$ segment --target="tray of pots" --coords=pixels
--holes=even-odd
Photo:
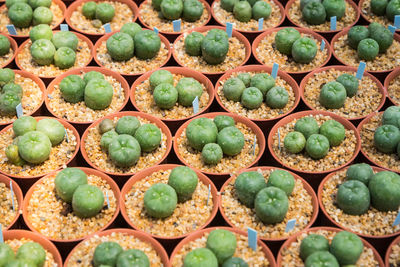
[[[279,163],[288,168],[299,172],[311,174],[320,174],[333,171],[345,166],[354,160],[360,149],[360,138],[355,127],[348,121],[332,113],[321,111],[304,111],[287,116],[276,124],[272,129],[268,137],[268,145],[272,155]]]
[[[280,250],[277,258],[278,266],[303,266],[307,267],[320,266],[328,266],[332,267],[347,266],[372,266],[383,267],[384,265],[382,260],[378,253],[373,246],[353,233],[330,227],[315,227],[304,231],[291,238],[284,243]]]
[[[51,82],[47,89],[47,93],[45,100],[47,109],[56,117],[65,119],[72,123],[86,124],[90,123],[107,115],[120,111],[126,104],[129,98],[129,86],[125,79],[120,74],[104,69],[96,67],[87,67],[85,68],[72,70],[58,77]]]
[[[380,81],[371,74],[365,72],[361,79],[356,78],[357,68],[345,66],[329,66],[313,71],[304,78],[300,85],[300,90],[302,98],[307,106],[314,110],[323,110],[331,112],[350,120],[356,120],[361,119],[378,110],[382,107],[386,99],[386,92]]]
[[[400,107],[396,106],[389,106],[384,112],[374,113],[369,116],[362,121],[357,128],[361,138],[361,151],[368,160],[381,167],[387,169],[397,172],[400,172],[399,158],[400,156],[400,126],[399,122],[400,114]]]
[[[181,66],[201,72],[205,74],[222,74],[226,71],[242,65],[247,61],[251,53],[251,48],[247,39],[237,31],[233,30],[230,38],[223,27],[215,26],[204,26],[182,34],[175,41],[173,45],[173,56],[177,63]]]
[[[390,25],[393,25],[395,15],[400,15],[400,2],[397,0],[359,0],[359,7],[362,17],[369,22],[377,22],[387,27]]]
[[[22,192],[20,188],[17,183],[6,176],[0,174],[0,214],[2,215],[0,218],[0,224],[3,228],[3,230],[7,230],[11,228],[17,221],[22,210],[23,201],[23,197]]]
[[[166,165],[159,165],[149,168],[134,175],[124,186],[121,192],[121,196],[120,204],[123,217],[128,223],[133,228],[151,235],[156,238],[162,240],[170,240],[182,238],[193,232],[204,228],[212,221],[216,214],[218,209],[218,191],[214,185],[204,174],[195,171],[188,167],[172,164]]]
[[[385,267],[396,267],[400,266],[400,245],[399,240],[400,242],[400,237],[397,237],[390,245],[387,250],[386,252],[385,261]]]
[[[165,37],[151,30],[143,29],[136,23],[132,23],[128,24],[125,24],[120,32],[106,34],[97,41],[93,50],[93,56],[98,65],[124,75],[139,75],[151,70],[161,67],[167,63],[171,55],[170,43],[168,41]]]
[[[3,232],[4,238],[4,242],[0,243],[0,263],[3,266],[12,266],[39,267],[43,266],[47,267],[54,266],[62,266],[62,259],[55,245],[40,235],[39,234],[24,230],[11,230]]]
[[[14,59],[17,52],[18,46],[16,42],[16,41],[6,34],[0,33],[0,67],[3,68],[10,64]]]
[[[144,26],[150,29],[157,28],[162,34],[171,35],[177,35],[195,28],[206,25],[212,17],[209,4],[204,0],[192,0],[188,1],[176,0],[167,1],[161,0],[146,0],[139,6],[139,20]],[[180,28],[176,30],[173,26],[173,21],[180,20]]]
[[[102,266],[135,267],[170,267],[168,256],[163,247],[154,239],[147,235],[140,232],[129,229],[110,229],[94,235],[92,235],[77,245],[69,254],[64,264],[65,267],[92,266],[98,267]]]
[[[122,112],[109,115],[102,119],[95,121],[85,132],[82,137],[81,151],[84,158],[92,167],[112,175],[119,175],[130,176],[143,169],[159,164],[167,157],[172,145],[172,136],[167,126],[158,119],[145,113],[133,112]]]
[[[364,61],[366,64],[366,70],[370,72],[385,72],[390,71],[398,65],[397,63],[400,58],[400,36],[396,34],[393,35],[389,29],[378,23],[374,22],[368,25],[368,27],[359,25],[354,26],[335,35],[331,44],[334,55],[342,64],[350,66],[357,67],[360,61]]]
[[[60,0],[31,0],[27,1],[11,0],[7,0],[5,4],[0,7],[0,32],[8,33],[6,26],[12,24],[14,25],[16,33],[10,36],[27,38],[32,27],[41,24],[46,24],[53,29],[57,27],[64,19],[66,8],[65,4]]]
[[[176,267],[189,266],[206,266],[213,267],[224,266],[222,267],[237,266],[246,267],[251,266],[268,267],[266,266],[274,267],[276,266],[274,257],[268,247],[258,239],[255,251],[248,246],[248,236],[232,228],[226,227],[214,227],[201,230],[188,236],[177,245],[172,253],[170,260],[172,266]]]
[[[274,62],[275,63],[279,64],[279,69],[292,74],[303,74],[311,71],[318,67],[324,66],[329,60],[331,56],[331,49],[326,39],[311,30],[303,28],[282,27],[268,30],[257,37],[252,44],[252,52],[258,62],[264,65],[272,67]],[[325,44],[324,47],[321,51],[321,43],[323,40]]]
[[[0,71],[0,86],[1,90],[0,99],[0,125],[6,125],[13,122],[17,119],[17,106],[21,105],[23,115],[31,115],[37,112],[40,108],[42,106],[46,88],[44,83],[36,76],[28,72],[19,70],[12,70],[8,68],[2,68]]]
[[[236,115],[228,113],[208,113],[190,120],[182,125],[176,133],[173,145],[176,154],[181,162],[194,169],[213,176],[224,178],[241,169],[247,168],[257,163],[265,148],[265,140],[262,132],[258,126],[246,118]]]
[[[98,232],[110,226],[117,216],[119,212],[119,196],[120,192],[115,182],[108,176],[96,170],[85,168],[66,168],[60,171],[52,173],[42,178],[33,185],[26,194],[24,201],[23,214],[24,220],[28,226],[32,231],[37,232],[49,239],[56,242],[76,242],[93,233]]]
[[[88,36],[100,36],[106,33],[105,24],[109,23],[112,32],[119,31],[123,26],[125,24],[134,22],[137,18],[138,12],[138,7],[134,1],[124,0],[114,0],[108,1],[96,0],[97,1],[84,0],[72,1],[74,2],[68,7],[66,14],[66,21],[72,29]]]
[[[400,68],[397,68],[391,72],[386,78],[384,84],[385,89],[386,87],[388,97],[393,104],[396,105],[400,105],[400,77],[399,72],[400,74]]]
[[[365,163],[359,163],[342,170],[329,174],[321,183],[318,190],[318,195],[321,208],[326,217],[338,227],[351,231],[359,235],[370,238],[385,238],[397,235],[400,230],[400,226],[394,224],[400,205],[400,176],[393,172],[371,166]]]
[[[66,166],[74,159],[79,149],[80,138],[78,132],[68,123],[63,120],[47,117],[40,117],[22,116],[16,120],[13,124],[6,127],[0,131],[0,143],[4,149],[0,152],[0,172],[6,175],[16,178],[38,178],[42,176]]]
[[[53,32],[49,26],[44,24],[40,24],[32,28],[32,30],[28,33],[30,38],[20,45],[15,61],[18,67],[22,70],[27,71],[42,78],[54,78],[62,74],[71,69],[83,67],[89,64],[92,59],[91,51],[92,52],[93,45],[88,38],[78,33],[67,31],[57,31]]]
[[[308,228],[314,223],[318,213],[318,207],[317,198],[312,188],[307,182],[297,175],[282,169],[270,167],[255,167],[245,170],[227,180],[220,191],[220,212],[229,225],[245,233],[249,227],[257,231],[258,235],[262,240],[273,241],[280,241],[284,240],[298,232]],[[291,229],[286,229],[287,222],[293,219],[297,220],[295,226]]]
[[[271,0],[250,0],[246,1],[228,0],[219,0],[213,2],[212,7],[213,17],[219,24],[224,25],[228,22],[234,24],[234,29],[244,33],[257,33],[270,28],[278,27],[284,21],[285,15],[283,6],[279,1]],[[260,29],[259,20],[263,19],[262,27]]]
[[[290,0],[285,7],[286,14],[289,20],[298,27],[308,28],[320,33],[331,33],[343,30],[348,28],[355,24],[358,21],[360,14],[358,7],[352,0]],[[331,17],[336,17],[336,29],[331,28]]]

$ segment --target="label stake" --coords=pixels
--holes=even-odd
[[[358,69],[356,75],[356,79],[357,77],[360,81],[362,78],[366,67],[366,63],[362,61],[359,64]]]
[[[296,219],[292,219],[288,221],[286,225],[285,232],[289,232],[294,229],[294,228],[296,224]]]
[[[272,72],[271,70],[271,75],[275,80],[276,78],[278,73],[279,65],[278,63],[273,63]]]
[[[257,231],[249,227],[247,228],[248,236],[248,243],[249,247],[253,249],[253,251],[256,251],[257,249]]]
[[[10,35],[17,35],[17,32],[15,27],[12,23],[11,25],[6,25],[6,27]]]
[[[258,30],[260,31],[264,30],[263,29],[264,18],[260,18],[258,21]]]
[[[323,51],[325,47],[325,41],[323,40],[321,41],[320,50]]]
[[[233,23],[227,22],[226,25],[226,31],[228,35],[229,38],[233,37],[232,36],[233,27]]]
[[[199,112],[199,99],[197,95],[194,100],[192,102],[193,109],[193,113],[196,114]]]
[[[23,116],[23,112],[22,103],[20,103],[16,106],[16,111],[18,119],[19,118]]]
[[[112,32],[110,23],[107,23],[103,25],[103,27],[106,33],[111,33]]]
[[[63,31],[69,31],[69,27],[68,24],[60,24],[60,30]]]
[[[110,209],[110,202],[108,194],[108,191],[106,191],[106,198],[108,209]]]
[[[12,181],[10,181],[10,185],[11,197],[13,209],[14,213],[15,211],[15,207],[14,198],[14,194],[13,190]]]
[[[180,32],[181,30],[181,19],[177,20],[174,20],[173,23],[173,31],[176,32]]]
[[[336,30],[336,26],[337,18],[338,17],[334,16],[330,18],[330,29],[331,31],[335,31]]]

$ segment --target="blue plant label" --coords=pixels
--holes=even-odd
[[[10,25],[6,25],[6,27],[10,35],[17,35],[16,29],[14,25],[12,24]]]
[[[67,132],[66,129],[64,129],[65,133],[66,141],[69,142],[69,137]]]
[[[111,33],[112,32],[110,23],[107,23],[103,25],[104,29],[106,33]]]
[[[193,109],[193,113],[196,114],[199,112],[199,99],[197,95],[194,100],[192,102]]]
[[[233,23],[227,22],[226,25],[226,31],[228,35],[229,38],[233,37],[232,36],[233,27]]]
[[[257,136],[254,136],[253,147],[253,155],[255,155],[255,151],[257,142]]]
[[[0,224],[0,243],[4,243],[3,233],[2,230],[2,224]]]
[[[260,18],[258,21],[258,30],[260,31],[264,30],[263,29],[264,18]]]
[[[388,28],[390,32],[394,35],[395,31],[396,31],[396,27],[391,25],[389,25]]]
[[[107,206],[109,210],[110,208],[110,202],[108,194],[108,191],[106,191],[106,196]]]
[[[12,181],[10,181],[10,185],[11,197],[13,210],[15,213],[15,208],[14,197],[14,193],[12,183]]]
[[[20,103],[16,106],[16,111],[18,119],[19,118],[23,116],[23,112],[22,103]]]
[[[399,212],[395,219],[395,221],[394,221],[392,226],[394,226],[392,227],[396,226],[400,224],[400,212]]]
[[[248,227],[247,229],[248,235],[248,243],[249,247],[253,249],[253,251],[256,251],[257,249],[257,231],[253,229]]]
[[[361,61],[359,65],[357,70],[356,77],[357,78],[360,80],[362,79],[366,66],[366,63]]]
[[[325,47],[325,41],[323,40],[321,41],[320,50],[323,51]]]
[[[394,18],[394,26],[399,29],[400,29],[400,15],[396,15]]]
[[[336,24],[337,20],[337,18],[338,17],[334,16],[330,18],[330,29],[331,31],[335,31],[337,27],[336,25],[337,23]]]
[[[271,75],[275,80],[276,78],[278,73],[279,65],[278,63],[273,63],[272,72],[271,70]]]
[[[286,225],[285,232],[289,232],[294,229],[294,228],[296,224],[296,219],[292,219],[288,221]]]
[[[211,186],[209,183],[208,188],[208,195],[206,205],[208,206],[209,201],[211,192]]]
[[[153,29],[156,34],[160,33],[159,32],[158,28],[154,27]]]
[[[69,31],[69,29],[68,24],[60,24],[60,30],[63,31]]]
[[[181,19],[177,20],[174,20],[173,23],[173,31],[176,32],[180,32],[181,30]]]

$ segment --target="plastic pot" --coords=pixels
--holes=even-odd
[[[2,35],[8,38],[8,39],[10,43],[10,49],[14,50],[13,51],[13,56],[3,64],[1,66],[0,64],[0,68],[4,68],[10,64],[14,60],[18,50],[18,46],[15,40],[7,34],[3,33],[0,33]],[[4,6],[5,8],[5,5]]]
[[[17,199],[18,210],[16,211],[16,215],[15,217],[7,227],[3,226],[6,228],[2,230],[7,230],[11,229],[18,219],[22,210],[23,202],[23,195],[21,190],[19,186],[16,182],[4,175],[0,175],[0,183],[4,183],[7,188],[10,188],[10,182],[12,182],[13,193]]]
[[[167,138],[166,151],[162,158],[157,162],[153,165],[157,165],[161,163],[165,160],[171,149],[172,145],[172,137],[171,133],[166,125],[159,119],[148,114],[134,111],[128,111],[124,112],[120,112],[108,115],[98,120],[97,120],[88,127],[82,136],[81,148],[81,152],[83,157],[88,164],[93,168],[105,173],[109,175],[121,177],[126,178],[127,176],[131,176],[136,173],[114,173],[101,169],[91,162],[88,156],[85,146],[85,141],[89,133],[89,130],[93,128],[98,126],[104,119],[112,119],[116,117],[119,118],[126,116],[133,116],[140,117],[149,121],[157,126]]]
[[[341,71],[347,71],[354,72],[354,76],[357,72],[357,68],[349,66],[336,65],[334,66],[328,66],[316,69],[305,76],[302,80],[300,84],[300,94],[303,101],[309,109],[314,110],[316,110],[306,99],[304,95],[305,87],[307,84],[308,80],[314,76],[315,74],[319,73],[333,69]],[[380,81],[374,76],[371,74],[365,71],[364,75],[370,77],[368,78],[372,79],[382,96],[380,103],[377,109],[375,110],[380,110],[384,104],[386,99],[386,92]],[[364,118],[369,115],[366,115],[357,117],[349,118],[347,120],[354,121],[360,120]]]
[[[386,252],[385,257],[385,267],[390,267],[392,266],[389,261],[390,257],[390,255],[391,255],[393,251],[393,247],[399,243],[400,241],[400,236],[397,236],[399,237],[395,238],[389,246]]]
[[[331,47],[326,39],[320,35],[309,29],[304,28],[292,27],[290,28],[294,28],[297,30],[302,34],[306,34],[312,36],[320,42],[323,40],[325,42],[325,46],[324,50],[327,50],[328,55],[326,59],[319,67],[321,67],[327,64],[328,63],[330,59],[332,54]],[[266,36],[278,31],[288,27],[282,27],[278,28],[273,28],[266,31],[261,34],[253,41],[252,48],[252,52],[255,58],[260,64],[265,65],[262,60],[258,57],[257,50],[258,47],[260,43]],[[298,72],[290,71],[284,71],[290,74],[306,74],[310,72],[312,70],[307,70],[309,71],[296,71]],[[271,65],[267,65],[271,67],[273,66]]]
[[[400,105],[400,102],[396,102],[394,98],[390,96],[389,91],[389,89],[388,91],[391,81],[393,80],[400,75],[400,69],[399,67],[395,69],[387,76],[386,77],[384,83],[384,87],[386,91],[387,95],[387,96],[391,102],[395,105]]]
[[[90,235],[98,233],[107,228],[111,226],[114,221],[119,213],[119,203],[120,191],[117,185],[112,178],[105,174],[99,171],[93,169],[82,167],[78,167],[88,175],[94,175],[100,177],[107,182],[113,192],[114,196],[116,199],[116,210],[111,220],[103,227],[100,230],[80,238],[71,239],[67,240],[63,239],[56,239],[46,236],[39,231],[33,226],[29,220],[28,213],[28,208],[29,202],[32,196],[35,187],[42,183],[44,179],[47,179],[50,175],[54,175],[54,173],[47,175],[36,182],[29,190],[25,196],[23,210],[23,217],[26,224],[30,230],[44,236],[49,240],[61,246],[66,245],[75,244]]]

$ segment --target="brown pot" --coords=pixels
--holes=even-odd
[[[326,60],[318,67],[322,67],[328,63],[330,59],[332,54],[331,47],[326,39],[320,35],[309,29],[292,27],[299,31],[301,33],[311,35],[316,39],[321,42],[323,39],[325,43],[325,48],[323,49],[326,49],[328,53]],[[264,65],[264,64],[257,54],[257,48],[261,41],[268,35],[274,32],[275,32],[288,27],[282,27],[278,28],[273,28],[266,31],[259,35],[254,41],[252,45],[252,52],[257,61],[261,64]],[[310,72],[311,70],[307,71],[300,71],[296,72],[290,71],[284,71],[290,74],[306,74]]]
[[[285,11],[283,6],[280,1],[275,0],[271,0],[275,3],[274,4],[278,6],[280,11],[281,16],[281,20],[277,24],[270,28],[275,28],[280,26],[283,22],[285,19]],[[214,12],[214,6],[217,1],[219,1],[221,0],[218,0],[214,1],[211,7],[211,12],[213,17],[218,24],[222,26],[225,26],[225,24],[219,20],[217,18]],[[266,28],[260,31],[259,30],[253,31],[239,30],[241,29],[233,28],[237,31],[244,34],[248,34],[249,33],[254,34],[258,34],[263,32],[268,29]]]
[[[95,175],[102,178],[104,180],[109,184],[113,192],[116,199],[116,210],[112,218],[103,228],[96,232],[81,238],[72,239],[68,240],[60,239],[56,239],[46,236],[39,231],[33,226],[29,220],[28,215],[28,208],[29,202],[31,198],[35,187],[43,182],[49,175],[53,175],[53,173],[47,175],[36,182],[29,190],[25,196],[23,208],[23,217],[26,224],[31,231],[39,234],[51,241],[61,244],[76,243],[82,240],[88,236],[94,234],[98,233],[109,227],[114,222],[116,218],[119,213],[119,203],[120,191],[117,185],[112,178],[105,174],[97,170],[92,169],[83,167],[78,167],[88,175]]]
[[[307,106],[309,108],[312,110],[316,110],[313,106],[308,103],[304,95],[305,87],[309,79],[315,75],[317,73],[318,73],[329,70],[330,69],[335,69],[341,71],[350,71],[356,73],[357,73],[357,69],[356,67],[346,66],[336,65],[334,66],[328,66],[317,69],[311,72],[304,77],[301,82],[300,87],[300,94],[303,101]],[[384,104],[386,99],[386,92],[380,81],[374,76],[371,74],[365,71],[364,75],[367,76],[372,79],[378,88],[380,93],[382,94],[382,97],[379,105],[377,109],[378,110],[380,110]],[[360,120],[364,118],[369,115],[365,115],[358,117],[350,118],[347,120],[353,121]]]
[[[335,232],[341,232],[342,230],[337,228],[329,227],[313,227],[299,233],[293,236],[284,243],[281,248],[278,254],[277,259],[277,266],[283,266],[282,263],[282,254],[283,250],[289,247],[293,242],[297,241],[297,238],[304,233],[310,233],[315,232],[319,230],[323,230]],[[372,249],[374,255],[379,264],[379,267],[383,267],[384,265],[382,260],[380,256],[376,250],[372,245],[362,238],[361,239],[365,247]]]
[[[25,70],[20,64],[18,57],[18,54],[21,53],[24,48],[29,44],[30,40],[28,39],[20,45],[16,56],[15,59],[16,64],[20,70]],[[79,33],[74,32],[75,35],[80,39],[86,42],[87,43],[90,50],[93,51],[93,45],[91,41],[85,36]],[[38,77],[48,79],[52,79],[58,77],[56,76],[49,76],[37,75]],[[86,67],[92,60],[92,55],[85,65]],[[60,32],[58,31],[53,31],[53,33]],[[64,73],[68,71],[67,69]]]
[[[191,121],[198,118],[209,118],[211,119],[219,115],[224,115],[232,117],[236,121],[234,122],[239,122],[244,124],[248,126],[255,133],[257,137],[257,141],[259,145],[259,152],[255,160],[251,164],[240,169],[245,169],[257,164],[265,150],[265,139],[263,131],[253,122],[246,118],[231,113],[217,112],[212,113],[206,113],[191,119],[184,123],[177,131],[174,138],[173,147],[176,154],[180,162],[198,172],[201,172],[216,179],[221,180],[228,178],[232,172],[224,173],[216,173],[205,171],[192,167],[190,163],[186,161],[179,153],[178,146],[178,139]],[[216,183],[218,181],[212,180]]]
[[[207,1],[203,0],[199,0],[204,6],[205,7],[203,12],[207,11],[209,15],[208,18],[204,24],[199,26],[199,27],[204,26],[208,24],[212,16],[212,11],[210,8],[210,6]],[[144,22],[141,15],[140,14],[146,1],[152,1],[150,0],[146,0],[141,3],[139,7],[139,14],[138,19],[144,27],[149,28],[147,29],[153,30],[153,28]],[[168,40],[171,37],[175,37],[183,33],[185,31],[173,32],[169,32],[163,31],[159,29],[159,32],[164,35],[167,36]],[[172,24],[172,21],[169,22]]]
[[[102,0],[77,0],[75,1],[70,1],[74,3],[71,3],[66,11],[65,18],[65,20],[69,26],[70,27],[75,31],[85,35],[89,37],[90,38],[96,37],[100,37],[104,35],[104,33],[92,33],[86,32],[77,28],[73,26],[70,19],[73,12],[76,11],[79,6],[86,2],[92,1],[99,2]],[[134,15],[134,18],[132,22],[136,21],[139,11],[137,6],[135,2],[134,1],[124,0],[111,0],[114,2],[120,2],[129,6],[129,7],[132,11]]]
[[[109,33],[102,36],[95,44],[92,50],[92,55],[96,63],[101,67],[105,68],[97,58],[97,50],[100,46],[102,42],[106,42],[110,36],[114,34],[115,32],[113,33]],[[168,52],[167,59],[163,62],[162,66],[164,66],[169,60],[171,56],[171,46],[167,38],[160,34],[159,35],[161,42],[165,44],[165,46],[168,50]],[[138,76],[143,74],[146,72],[139,72],[137,73],[128,73],[130,74],[124,73],[119,73],[124,76],[131,77]]]
[[[161,236],[148,233],[136,226],[135,222],[130,219],[127,213],[125,202],[125,197],[127,193],[131,190],[135,183],[146,178],[148,176],[157,171],[162,170],[169,170],[183,165],[171,164],[164,164],[151,167],[139,172],[130,178],[126,183],[122,189],[121,192],[120,202],[121,212],[126,222],[134,229],[149,235],[159,240],[175,240],[182,239],[194,232],[191,232],[183,235],[171,237]],[[218,192],[215,186],[209,178],[205,175],[200,172],[196,171],[196,173],[199,179],[203,184],[211,186],[211,194],[213,198],[214,204],[211,214],[207,222],[195,231],[200,230],[204,228],[209,225],[214,218],[218,210],[218,200],[219,202]]]
[[[43,81],[35,75],[29,72],[22,70],[13,70],[15,74],[18,74],[22,76],[23,77],[28,78],[35,82],[39,87],[42,93],[42,100],[38,106],[31,112],[28,114],[25,115],[27,116],[31,116],[36,114],[39,113],[40,109],[41,108],[44,101],[45,96],[46,92],[46,87]],[[10,121],[12,122],[0,123],[0,126],[4,126],[9,124],[13,122],[14,121]]]
[[[338,32],[342,30],[349,29],[358,22],[360,15],[360,10],[357,5],[356,3],[355,3],[351,0],[346,0],[348,4],[354,8],[357,14],[356,13],[356,18],[354,22],[350,25],[341,29],[324,31],[320,30],[312,30],[320,34],[332,34]],[[295,23],[294,19],[293,21],[289,15],[289,11],[291,7],[295,2],[297,0],[291,0],[286,4],[285,8],[285,12],[286,16],[290,22],[298,27],[310,29],[311,28],[305,27],[303,26],[297,23]]]
[[[251,54],[251,47],[249,42],[245,36],[238,32],[234,30],[232,32],[232,36],[237,38],[238,40],[244,44],[246,51],[246,55],[244,61],[239,65],[241,66],[245,64],[248,60]],[[220,29],[225,31],[226,27],[216,26],[202,26],[189,31],[187,33],[190,33],[194,31],[199,32],[206,32],[212,29]],[[185,33],[178,36],[172,46],[173,46],[173,57],[179,66],[186,67],[181,63],[176,55],[175,48],[175,46],[179,40],[183,38],[186,33]],[[225,71],[215,72],[200,72],[206,75],[220,75],[225,73]]]
[[[111,229],[95,234],[90,235],[87,237],[72,250],[67,257],[63,266],[68,267],[69,265],[69,261],[74,252],[78,250],[80,245],[87,241],[92,237],[95,235],[100,237],[110,235],[113,233],[123,233],[134,236],[142,241],[150,243],[157,253],[161,258],[164,267],[171,267],[168,257],[168,256],[165,250],[158,241],[153,238],[149,235],[141,232],[130,229],[126,229],[118,228],[116,229]],[[136,248],[139,249],[141,248]]]
[[[52,254],[54,258],[54,260],[57,265],[58,266],[62,266],[62,259],[59,252],[54,244],[39,234],[37,233],[25,230],[8,230],[10,231],[5,231],[3,232],[4,238],[4,240],[23,239],[29,239],[40,244],[44,249]]]
[[[222,229],[230,231],[236,234],[244,235],[246,235],[236,229],[228,227],[210,227],[212,228],[208,228],[200,230],[199,230],[191,234],[181,241],[174,249],[170,257],[170,261],[172,265],[174,256],[177,254],[182,247],[188,243],[200,238],[205,234],[217,229]],[[258,239],[257,242],[257,246],[261,247],[265,255],[268,260],[269,264],[270,267],[275,267],[276,265],[274,257],[272,253],[265,243]]]
[[[331,46],[333,55],[341,64],[348,66],[350,66],[337,55],[334,48],[336,43],[340,37],[341,37],[348,34],[349,29],[347,29],[337,33],[333,38],[331,42]],[[393,68],[391,69],[387,69],[378,71],[368,70],[367,66],[365,70],[366,71],[378,75],[382,75],[393,70]],[[394,41],[400,42],[400,35],[398,34],[394,34],[393,37],[394,37]],[[359,66],[352,66],[357,68]]]
[[[66,77],[72,75],[79,75],[85,72],[85,73],[91,71],[96,71],[108,76],[111,76],[121,83],[121,87],[122,87],[125,100],[123,104],[116,112],[120,111],[124,108],[128,101],[130,92],[129,90],[129,86],[127,82],[120,74],[104,68],[96,67],[86,67],[84,68],[80,68],[71,70],[57,77],[48,85],[47,90],[45,96],[45,102],[47,110],[54,116],[60,118],[60,117],[56,115],[50,106],[48,95],[54,91],[54,86],[59,84]],[[75,124],[79,127],[81,126],[86,127],[95,121],[91,121],[81,122],[68,120],[66,119],[70,123]]]
[[[398,67],[397,67],[385,78],[384,85],[385,91],[386,89],[387,96],[391,102],[392,103],[395,105],[400,105],[400,102],[396,102],[390,95],[388,89],[391,82],[393,80],[400,75],[400,68]]]
[[[66,13],[66,6],[64,2],[60,0],[52,0],[52,2],[53,2],[59,6],[62,11],[63,15],[62,19],[58,22],[57,23],[54,27],[52,27],[53,30],[57,28],[64,20]],[[24,38],[29,38],[29,35],[10,35],[12,34],[8,35],[12,37],[14,38],[18,38],[20,39]],[[6,5],[4,5],[0,7],[0,13],[1,13],[5,12],[3,10],[7,9]],[[3,2],[5,2],[4,0]],[[6,33],[8,34],[8,32]]]
[[[206,107],[201,111],[194,115],[181,119],[166,119],[161,118],[162,121],[167,124],[168,127],[173,131],[177,129],[184,122],[192,118],[208,111],[214,99],[215,92],[214,91],[214,87],[212,83],[206,76],[201,73],[191,69],[183,67],[166,67],[160,68],[170,72],[173,74],[180,74],[186,77],[191,77],[195,79],[204,85],[209,95],[209,101]],[[146,73],[136,79],[131,88],[130,97],[132,103],[136,110],[146,113],[146,110],[141,110],[138,106],[135,99],[135,91],[136,87],[148,79],[155,70],[146,72]]]
[[[18,209],[16,212],[16,216],[15,217],[8,226],[6,226],[4,230],[8,230],[12,228],[13,226],[17,221],[20,215],[21,212],[22,214],[23,199],[23,195],[21,190],[19,186],[16,182],[4,175],[1,175],[0,173],[0,183],[4,183],[7,188],[10,188],[10,182],[12,182],[13,193],[17,199]]]
[[[393,247],[399,243],[400,241],[400,236],[399,236],[395,239],[394,239],[388,248],[385,255],[385,267],[389,267],[393,266],[389,263],[390,255],[391,255],[393,251]]]
[[[316,195],[314,191],[310,185],[302,178],[298,175],[294,173],[289,171],[290,174],[296,179],[300,179],[302,182],[305,189],[312,198],[313,214],[309,223],[304,229],[310,228],[314,223],[318,215],[319,210],[318,207],[318,200]],[[246,231],[235,226],[229,219],[226,215],[223,208],[222,203],[222,195],[225,190],[226,186],[237,176],[234,175],[225,182],[220,191],[219,196],[219,209],[224,219],[229,225],[243,234],[246,234]],[[273,167],[252,167],[252,168],[241,170],[238,174],[245,172],[252,171],[263,170],[261,171],[268,170],[276,170],[274,169],[284,170],[284,169]],[[260,237],[261,240],[266,241],[284,241],[291,237],[275,238],[266,238]]]
[[[263,72],[271,74],[272,70],[272,67],[263,65],[245,65],[247,66],[242,66],[229,71],[225,72],[225,74],[221,76],[217,82],[215,87],[215,91],[216,99],[218,103],[226,112],[230,112],[223,104],[218,94],[218,90],[221,86],[221,82],[230,78],[233,73],[242,72]],[[283,117],[293,112],[294,109],[298,106],[300,99],[299,87],[295,80],[289,75],[285,71],[278,70],[278,74],[277,76],[281,78],[287,82],[293,90],[295,97],[295,102],[293,106],[289,111],[278,116],[274,118],[266,119],[251,119],[252,121],[257,123],[268,122],[274,122]]]
[[[2,35],[8,38],[8,39],[10,43],[10,47],[13,51],[13,56],[7,61],[4,64],[0,65],[0,68],[5,68],[7,66],[14,60],[18,50],[18,46],[15,40],[9,35],[4,33],[0,33]],[[4,6],[5,8],[5,5]]]
[[[281,165],[293,171],[305,174],[316,174],[318,175],[330,173],[340,169],[346,166],[352,162],[358,154],[361,144],[361,140],[356,128],[352,123],[345,119],[333,113],[324,111],[302,111],[290,115],[282,119],[277,123],[275,125],[271,130],[268,137],[268,147],[274,159]],[[289,123],[295,119],[301,118],[305,116],[313,115],[317,115],[317,114],[326,116],[330,116],[333,119],[341,123],[346,129],[353,130],[356,135],[357,142],[355,151],[351,159],[344,164],[336,168],[324,171],[308,171],[299,169],[295,169],[283,163],[278,156],[274,153],[273,148],[273,137],[277,131],[279,127],[283,126]]]
[[[70,124],[64,120],[62,119],[50,117],[40,116],[38,117],[33,117],[38,121],[48,118],[55,119],[61,123],[65,128],[70,130],[74,132],[73,133],[76,139],[77,144],[76,145],[74,153],[70,159],[66,162],[65,161],[64,165],[67,165],[72,162],[75,158],[78,152],[80,143],[80,137],[76,129]],[[44,174],[33,176],[27,176],[15,175],[7,173],[1,170],[0,171],[1,174],[11,177],[13,179],[21,179],[25,180],[20,182],[24,184],[34,181],[36,181],[33,179],[37,179],[48,174],[61,169],[63,167],[58,167],[60,168],[55,169]],[[0,131],[0,135],[12,128],[12,124],[7,126]],[[23,187],[25,186],[20,186]]]
[[[130,176],[134,175],[136,173],[112,173],[105,170],[101,169],[91,162],[88,157],[87,152],[85,146],[85,141],[91,128],[95,127],[99,124],[105,119],[112,119],[116,117],[120,118],[124,116],[134,116],[141,117],[157,125],[157,126],[167,137],[167,143],[166,152],[162,158],[156,163],[153,165],[157,165],[163,162],[168,155],[171,149],[172,145],[172,137],[171,133],[166,125],[159,119],[148,114],[134,111],[127,111],[125,112],[120,112],[108,115],[98,120],[97,120],[88,127],[82,136],[81,148],[81,152],[83,157],[88,164],[93,168],[112,176],[119,176],[123,177]]]

